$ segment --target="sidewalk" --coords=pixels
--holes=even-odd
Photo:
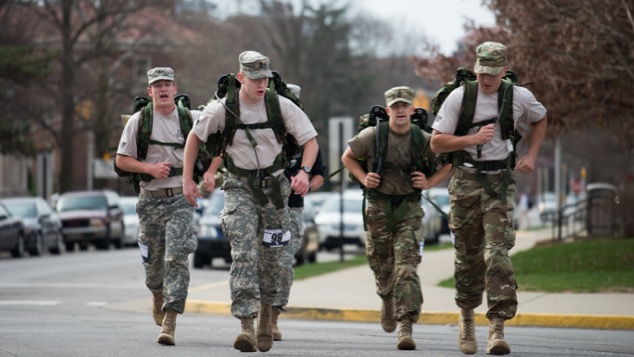
[[[620,293],[559,293],[523,292],[520,285],[518,292],[519,308],[515,318],[506,323],[510,326],[538,326],[634,330],[634,294]],[[285,318],[320,319],[374,322],[379,322],[381,302],[375,291],[374,276],[367,265],[360,266],[294,282]],[[419,324],[455,324],[458,319],[458,309],[454,301],[454,289],[437,287],[438,282],[453,276],[453,249],[440,250],[442,251],[425,252],[419,270],[424,300]],[[198,313],[230,314],[230,306],[228,281],[221,283],[190,287],[186,311]],[[551,229],[533,231],[517,231],[516,246],[511,250],[511,254],[533,247],[536,242],[551,239]],[[486,298],[483,304],[476,311],[476,323],[483,325],[488,323],[484,315],[486,311]]]

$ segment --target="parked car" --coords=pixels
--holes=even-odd
[[[120,198],[120,206],[123,212],[123,217],[125,229],[124,230],[124,234],[122,242],[122,246],[137,246],[138,242],[139,228],[139,217],[137,213],[137,209],[138,196],[125,196]]]
[[[223,258],[226,263],[231,263],[232,261],[230,244],[224,237],[220,222],[220,213],[224,207],[224,191],[220,189],[216,189],[204,205],[203,213],[197,222],[198,245],[193,258],[193,264],[194,268],[202,268],[206,265],[212,265],[213,258]],[[304,238],[301,247],[295,255],[295,262],[297,266],[308,262],[312,263],[316,262],[316,256],[319,246],[319,238],[316,227],[312,219],[308,216],[304,214],[304,226],[305,224]]]
[[[314,221],[314,218],[304,210],[303,212],[304,230],[304,234],[302,244],[300,248],[295,255],[295,265],[302,265],[306,263],[315,263],[317,260],[317,253],[319,250],[319,232],[317,226]]]
[[[12,257],[17,258],[24,256],[25,250],[24,227],[21,219],[17,217],[14,217],[4,204],[0,203],[0,251],[7,251],[11,252]]]
[[[545,192],[538,196],[538,207],[540,218],[542,222],[546,222],[554,220],[557,207],[557,198],[555,193],[551,192]]]
[[[120,206],[120,197],[116,192],[108,190],[94,190],[92,191],[79,191],[60,194],[56,205],[56,209],[62,222],[63,228],[64,243],[67,251],[73,251],[76,243],[80,250],[86,250],[89,244],[94,244],[98,250],[108,250],[112,242],[116,248],[121,248],[125,228],[123,218],[123,212]]]
[[[309,193],[304,196],[304,214],[310,218],[314,218],[319,211],[320,207],[324,203],[326,199],[334,195],[338,195],[340,193],[329,191],[320,191],[318,192],[313,192]]]
[[[224,237],[220,223],[220,213],[224,207],[224,191],[218,188],[213,191],[200,217],[197,222],[198,228],[197,227],[198,245],[193,257],[193,264],[194,268],[202,268],[206,265],[212,266],[212,262],[214,258],[223,258],[226,263],[232,263],[230,243]]]
[[[444,216],[428,201],[423,197],[421,200],[421,205],[423,209],[424,213],[423,220],[423,235],[425,239],[425,244],[439,244],[441,233],[442,235],[443,222]]]
[[[433,187],[429,189],[424,191],[423,190],[423,195],[434,202],[445,214],[440,216],[442,216],[441,220],[442,220],[441,234],[449,234],[450,232],[447,218],[444,216],[449,214],[450,210],[450,198],[449,193],[447,187]]]
[[[340,194],[333,195],[325,200],[314,219],[318,229],[320,238],[320,249],[329,250],[343,245],[352,244],[361,247],[365,247],[367,235],[364,226],[364,221],[362,207],[364,197],[361,190],[357,189],[349,189],[343,193],[343,217],[341,213],[341,198]],[[343,230],[343,237],[340,236]]]
[[[22,220],[24,228],[24,244],[30,255],[35,256],[40,256],[46,249],[52,254],[60,254],[64,249],[64,243],[62,233],[62,224],[58,215],[44,199],[40,197],[15,197],[0,200],[11,213],[13,216],[18,217]]]

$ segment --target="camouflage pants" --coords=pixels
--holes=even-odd
[[[417,274],[417,266],[420,262],[418,251],[419,242],[423,240],[422,220],[423,212],[420,203],[412,201],[402,201],[407,207],[405,216],[396,218],[396,224],[393,232],[386,229],[392,210],[389,200],[375,199],[368,201],[367,218],[367,225],[368,231],[366,249],[369,265],[374,273],[377,290],[377,294],[384,300],[394,298],[395,304],[395,320],[400,321],[408,315],[414,322],[418,321],[423,301],[423,297],[419,278]]]
[[[282,270],[280,258],[284,248],[268,248],[263,246],[264,230],[279,229],[290,235],[290,218],[287,206],[277,209],[270,200],[266,205],[262,206],[257,203],[252,190],[248,184],[236,179],[226,177],[222,187],[225,191],[225,205],[220,217],[224,235],[231,245],[232,263],[230,273],[230,286],[232,303],[231,310],[234,317],[256,317],[259,311],[260,303],[273,304],[276,295],[279,287],[280,275]],[[290,182],[282,174],[280,178],[282,198],[286,204],[290,191]],[[273,191],[272,187],[268,187],[263,190],[270,197]]]
[[[489,196],[473,174],[456,168],[449,185],[449,191],[451,198],[451,210],[449,226],[455,235],[455,270],[454,275],[456,290],[456,303],[460,308],[473,309],[482,304],[482,294],[486,289],[488,309],[487,317],[497,316],[507,319],[513,318],[517,310],[516,283],[512,263],[508,252],[515,244],[515,232],[512,219],[514,206],[515,182],[512,177],[508,185],[506,200]],[[500,175],[486,175],[494,191],[499,193],[503,183]]]
[[[197,239],[193,222],[193,207],[189,205],[182,194],[178,194],[171,197],[147,197],[140,194],[137,206],[137,211],[140,219],[139,238],[139,245],[146,274],[146,286],[153,292],[162,292],[164,296],[163,310],[173,310],[181,314],[184,312],[190,277],[188,255],[194,252],[197,246]]]

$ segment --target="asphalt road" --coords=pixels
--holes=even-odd
[[[232,348],[233,341],[239,330],[239,321],[228,315],[185,314],[178,319],[176,333],[176,346],[170,347],[157,344],[156,339],[160,329],[153,322],[148,309],[129,310],[117,308],[133,301],[150,298],[150,294],[143,285],[144,275],[137,250],[132,248],[116,251],[92,251],[34,258],[13,259],[5,255],[0,256],[0,356],[233,356],[244,355]],[[268,356],[403,356],[405,352],[396,350],[396,333],[387,334],[375,323],[317,321],[288,319],[280,322],[285,340],[274,344]],[[514,356],[619,356],[634,355],[634,331],[621,331],[507,327],[507,337]],[[418,345],[417,352],[425,356],[462,356],[456,345],[456,326],[428,325],[415,325],[414,336]],[[226,269],[192,269],[191,287],[226,281],[228,273]],[[476,327],[480,350],[478,354],[484,354],[487,331],[485,327]]]

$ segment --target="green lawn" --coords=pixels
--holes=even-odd
[[[634,239],[595,239],[537,247],[514,254],[512,258],[519,289],[523,291],[566,292],[593,292],[602,291],[629,292],[634,291]],[[440,285],[446,287],[453,287],[453,278],[442,281]]]

